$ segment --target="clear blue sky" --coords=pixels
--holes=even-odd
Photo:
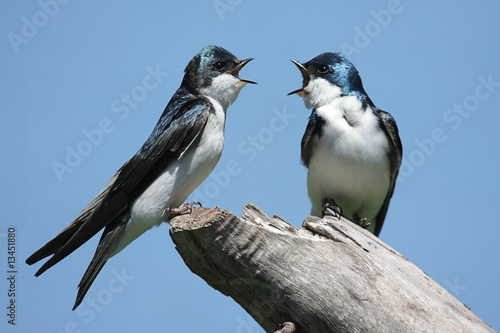
[[[241,58],[256,58],[242,70],[241,76],[260,83],[246,86],[228,112],[225,149],[217,168],[193,197],[201,198],[205,206],[220,206],[241,215],[241,206],[253,201],[269,215],[277,214],[298,226],[311,210],[306,191],[306,170],[300,163],[300,143],[310,112],[299,97],[285,95],[301,85],[301,75],[290,59],[304,62],[325,51],[344,51],[361,73],[366,91],[377,106],[390,112],[397,121],[404,148],[404,163],[380,238],[411,260],[494,328],[500,330],[500,268],[498,256],[499,149],[500,53],[499,1],[472,2],[449,5],[433,1],[382,1],[363,4],[340,1],[300,1],[274,2],[231,0],[196,2],[150,2],[42,0],[3,3],[0,12],[1,94],[0,132],[2,145],[0,232],[0,268],[7,277],[7,227],[14,226],[17,234],[16,327],[7,324],[8,284],[4,277],[0,285],[0,330],[18,332],[263,332],[233,300],[220,294],[188,270],[174,248],[165,225],[148,232],[107,263],[86,297],[95,304],[83,302],[80,312],[71,311],[79,281],[94,252],[98,236],[39,278],[32,277],[37,268],[24,265],[24,259],[63,229],[103,187],[119,167],[135,153],[149,135],[169,99],[180,84],[186,64],[205,44],[219,44]],[[53,171],[57,163],[67,166],[62,173]],[[77,158],[70,151],[80,152]]]

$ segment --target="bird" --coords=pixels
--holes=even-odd
[[[312,109],[301,143],[301,160],[308,169],[307,176],[307,190],[312,206],[311,215],[323,217],[326,208],[331,205],[338,218],[341,214],[354,222],[365,227],[375,235],[379,236],[395,186],[402,159],[403,150],[397,125],[391,114],[376,107],[365,91],[358,71],[350,61],[340,53],[325,52],[304,63],[292,60],[303,76],[303,87],[288,94],[297,94],[302,97],[306,108]]]
[[[148,139],[133,157],[120,168],[105,187],[80,213],[70,224],[51,240],[27,258],[26,263],[31,265],[47,257],[51,256],[39,269],[34,276],[38,276],[63,259],[103,229],[96,251],[78,286],[78,291],[73,311],[79,306],[90,287],[108,259],[114,256],[149,229],[169,220],[188,205],[181,205],[215,168],[223,151],[226,114],[228,108],[237,98],[241,89],[248,83],[254,84],[257,82],[239,78],[239,71],[254,58],[241,60],[220,46],[208,45],[190,60],[185,69],[181,85],[170,100]]]

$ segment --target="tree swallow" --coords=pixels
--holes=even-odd
[[[245,84],[255,82],[238,78],[239,71],[253,58],[240,60],[222,47],[210,45],[206,47],[188,63],[181,85],[169,102],[149,138],[135,155],[119,169],[106,186],[71,223],[54,238],[27,259],[26,263],[30,265],[48,256],[53,255],[34,275],[38,276],[70,254],[102,229],[104,229],[94,256],[81,281],[73,310],[79,306],[92,283],[108,259],[115,255],[146,231],[172,218],[174,208],[180,205],[204,180],[212,171],[218,162],[223,149],[225,121],[227,108],[234,102]]]
[[[358,224],[368,226],[368,230],[378,236],[382,227],[394,188],[402,158],[402,146],[395,121],[390,114],[377,108],[365,92],[358,72],[352,63],[339,53],[324,53],[303,64],[292,59],[303,75],[303,87],[290,93],[303,97],[306,108],[313,108],[301,145],[301,158],[308,170],[307,182],[308,192],[312,205],[311,215],[322,217],[325,204],[333,203],[341,214]]]

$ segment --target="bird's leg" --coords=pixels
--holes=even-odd
[[[354,223],[366,229],[367,228],[372,224],[365,218],[360,218],[359,216],[355,216],[353,220]]]
[[[167,208],[165,209],[165,213],[170,213],[174,215],[179,215],[189,211],[190,213],[194,205],[198,205],[201,207],[202,207],[201,203],[198,201],[194,201],[190,203],[188,203],[186,202],[176,208]]]
[[[323,217],[327,215],[331,215],[339,220],[341,220],[340,219],[342,215],[342,208],[332,199],[327,198],[322,200],[322,209]]]

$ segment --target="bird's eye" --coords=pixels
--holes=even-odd
[[[219,62],[215,62],[214,64],[214,68],[218,71],[220,71],[224,69],[225,67],[225,63],[223,62],[217,61]]]
[[[329,67],[326,65],[320,65],[318,68],[318,72],[322,74],[327,73],[329,71]]]

